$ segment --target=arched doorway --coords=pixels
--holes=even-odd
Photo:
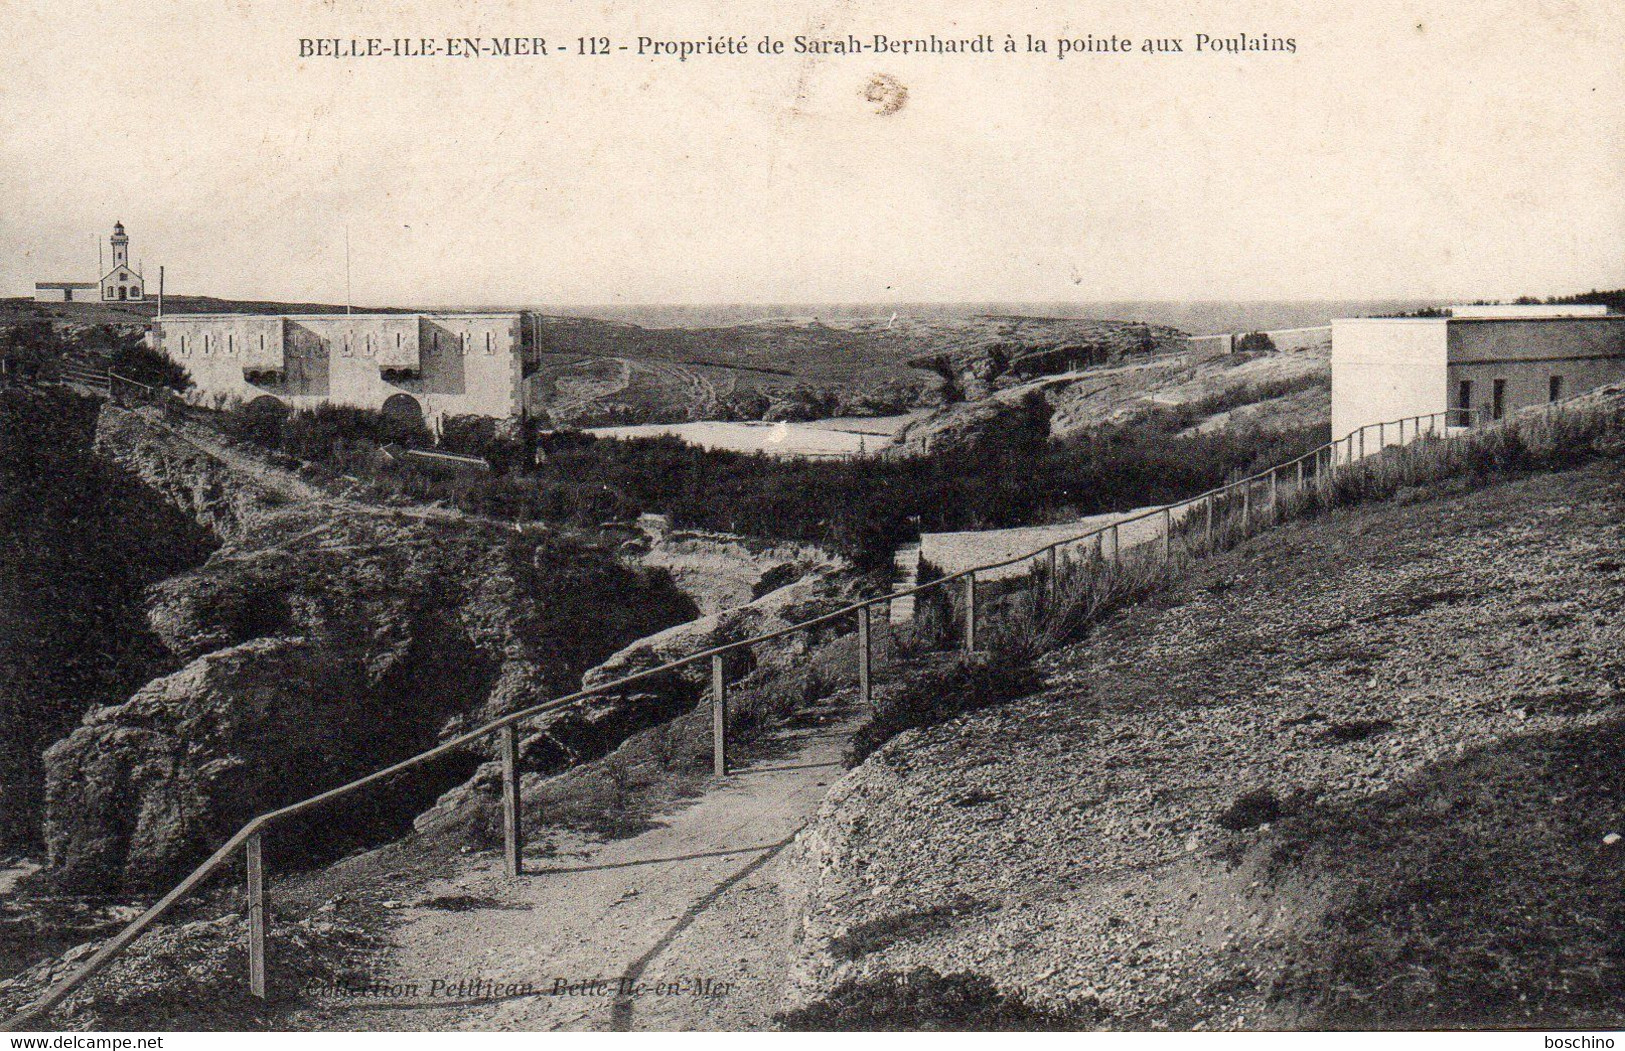
[[[282,401],[272,395],[260,395],[247,403],[245,410],[257,416],[270,416],[281,417],[287,414],[288,408]]]
[[[387,425],[384,429],[390,440],[406,445],[420,444],[428,439],[423,412],[419,402],[411,395],[399,393],[388,398],[381,407],[381,415]]]
[[[246,403],[241,410],[250,436],[259,443],[273,448],[277,446],[283,423],[289,412],[288,407],[278,399],[269,395],[261,395]]]
[[[421,407],[416,399],[408,394],[398,393],[386,399],[381,408],[382,414],[394,420],[421,426],[424,418]]]

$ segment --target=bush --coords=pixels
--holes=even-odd
[[[511,421],[494,419],[489,417],[463,415],[446,417],[442,422],[438,448],[447,452],[486,459],[498,475],[530,467],[529,445],[520,429]]]
[[[260,400],[245,404],[239,403],[221,412],[218,425],[226,436],[235,441],[257,445],[270,451],[280,451],[282,427],[288,413],[280,404]]]
[[[1272,352],[1276,350],[1276,345],[1268,333],[1260,331],[1254,331],[1243,334],[1236,342],[1234,349],[1236,353],[1257,353]]]
[[[125,338],[114,347],[109,366],[111,371],[127,379],[153,387],[166,387],[177,392],[184,392],[193,385],[187,369],[161,352],[140,341]]]
[[[903,973],[892,972],[841,982],[816,1003],[775,1016],[781,1028],[794,1031],[1071,1031],[1095,1027],[1101,1016],[1099,1007],[1092,1000],[1061,1013],[1035,1005],[1018,996],[1004,994],[986,977],[965,972],[943,975],[929,968],[919,967]]]
[[[27,378],[38,375],[42,366],[59,355],[63,348],[61,339],[49,321],[44,319],[35,319],[13,325],[0,332],[0,360],[5,374]]]
[[[1279,820],[1287,811],[1281,800],[1270,789],[1262,788],[1241,795],[1215,817],[1216,823],[1229,831],[1243,831]]]
[[[1043,679],[1027,661],[994,655],[975,654],[956,658],[949,666],[912,675],[897,689],[880,693],[876,698],[874,716],[854,733],[844,760],[849,767],[861,763],[879,747],[905,730],[936,725],[970,712],[1001,704],[1036,691]]]
[[[303,460],[317,462],[351,450],[357,442],[364,441],[379,445],[394,443],[405,445],[426,445],[429,441],[429,433],[421,420],[410,420],[376,411],[326,403],[313,409],[300,409],[289,414],[281,427],[280,451]]]

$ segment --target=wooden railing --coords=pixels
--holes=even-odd
[[[266,891],[264,837],[269,828],[445,755],[496,736],[502,774],[503,856],[505,872],[514,877],[523,871],[517,727],[528,720],[566,709],[587,697],[615,692],[638,682],[708,662],[714,738],[713,767],[719,777],[728,773],[727,727],[728,689],[724,669],[726,655],[850,618],[857,632],[858,690],[862,704],[872,705],[873,679],[872,610],[895,599],[960,585],[963,590],[962,646],[968,652],[978,648],[978,577],[1027,562],[1029,586],[1054,586],[1074,549],[1088,545],[1092,561],[1110,571],[1135,549],[1149,548],[1149,558],[1169,561],[1175,532],[1204,534],[1210,549],[1217,529],[1238,523],[1243,534],[1275,522],[1283,492],[1330,483],[1368,454],[1429,436],[1447,439],[1477,421],[1477,411],[1456,409],[1364,426],[1301,457],[1182,501],[1156,507],[1011,558],[955,572],[911,588],[861,600],[832,612],[767,633],[701,651],[664,664],[513,712],[369,775],[252,819],[163,897],[94,952],[76,971],[47,990],[38,1001],[0,1026],[15,1031],[36,1022],[114,960],[185,897],[243,850],[246,876],[250,992],[257,997],[266,997],[266,936],[270,915]],[[1124,532],[1142,524],[1149,535],[1124,543]]]

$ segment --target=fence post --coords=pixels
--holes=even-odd
[[[725,776],[728,771],[726,747],[727,700],[723,664],[723,654],[712,654],[711,662],[712,680],[713,721],[713,763],[714,773],[718,776]]]
[[[522,874],[522,823],[520,800],[521,783],[518,771],[518,751],[517,732],[513,724],[506,724],[499,730],[499,748],[502,773],[502,806],[504,839],[503,856],[505,873],[511,877]]]
[[[1366,457],[1366,434],[1367,426],[1363,425],[1358,431],[1359,447],[1359,459],[1363,461]]]
[[[1279,521],[1278,510],[1278,487],[1277,470],[1272,467],[1269,473],[1270,519],[1271,525]]]
[[[1241,483],[1242,495],[1242,535],[1245,539],[1250,527],[1250,495],[1252,484],[1249,480]]]
[[[872,706],[872,658],[871,607],[863,606],[858,611],[858,641],[860,702],[866,707]]]
[[[1171,541],[1172,525],[1171,506],[1165,505],[1162,512],[1162,520],[1163,528],[1161,541],[1162,557],[1163,562],[1166,566],[1170,562],[1171,554]]]
[[[1213,544],[1213,528],[1215,496],[1210,491],[1205,500],[1205,516],[1204,541],[1210,548]]]
[[[1296,462],[1296,478],[1295,489],[1301,493],[1304,487],[1305,481],[1305,460],[1301,456]]]
[[[976,577],[973,571],[965,577],[965,617],[964,648],[966,653],[974,653],[977,647],[976,630],[977,596]]]
[[[1114,522],[1111,527],[1111,533],[1113,541],[1113,550],[1112,561],[1115,564],[1120,562],[1120,536],[1118,523]]]
[[[1378,446],[1379,452],[1386,448],[1386,422],[1379,422],[1379,437]]]
[[[245,844],[247,879],[247,899],[249,930],[249,981],[251,994],[260,999],[266,999],[266,902],[264,888],[263,857],[263,840],[261,832],[257,831],[250,835]]]

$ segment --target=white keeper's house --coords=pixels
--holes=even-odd
[[[112,251],[112,266],[95,282],[73,281],[36,281],[34,298],[36,302],[103,302],[142,301],[144,297],[144,281],[142,275],[129,265],[129,239],[121,222],[117,222],[109,240]]]

